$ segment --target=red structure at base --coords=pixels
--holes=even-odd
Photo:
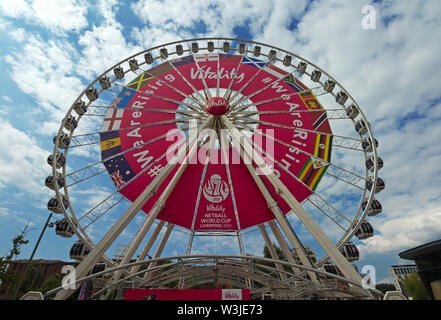
[[[124,300],[250,300],[250,289],[126,289],[125,293]]]

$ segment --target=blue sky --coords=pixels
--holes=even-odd
[[[441,237],[441,185],[440,180],[441,146],[439,142],[441,135],[441,84],[439,80],[441,41],[432,35],[441,34],[441,3],[437,1],[375,1],[376,29],[366,30],[361,27],[363,5],[372,4],[368,0],[346,1],[329,0],[317,1],[204,1],[148,0],[142,1],[28,0],[12,1],[0,0],[0,136],[0,254],[4,254],[10,246],[12,237],[20,231],[26,221],[31,220],[31,229],[27,235],[31,243],[24,248],[21,258],[28,258],[48,214],[46,203],[52,194],[44,185],[44,180],[51,170],[45,160],[53,148],[52,139],[70,105],[89,82],[118,61],[149,47],[176,40],[204,36],[230,37],[264,42],[294,52],[326,70],[348,90],[364,111],[380,144],[378,151],[386,166],[380,172],[387,188],[378,197],[383,205],[383,213],[369,220],[376,230],[375,236],[358,244],[362,255],[358,265],[373,264],[377,270],[377,280],[389,278],[388,266],[408,262],[399,260],[397,252]],[[48,229],[35,258],[68,260],[68,251],[74,240],[57,237],[52,229]],[[103,180],[80,191],[81,203],[86,206],[111,190],[111,184],[103,176]],[[93,228],[96,239],[114,220],[110,219]],[[174,254],[176,250],[171,243],[164,254]],[[175,232],[175,239],[180,239],[180,232]],[[91,149],[87,156],[95,156]]]

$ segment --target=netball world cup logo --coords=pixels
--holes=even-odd
[[[211,202],[216,203],[218,203],[224,200],[225,200],[229,193],[229,189],[227,183],[224,181],[222,179],[218,174],[213,174],[203,187],[203,193],[206,199]]]

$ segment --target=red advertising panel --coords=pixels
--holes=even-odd
[[[135,200],[167,164],[169,155],[183,143],[189,134],[189,123],[181,119],[190,119],[192,115],[200,120],[202,115],[226,116],[242,129],[253,128],[250,138],[255,142],[256,150],[292,192],[296,199],[301,202],[311,195],[318,185],[329,164],[332,145],[332,132],[324,109],[312,92],[291,74],[268,62],[255,58],[232,54],[211,53],[185,56],[160,64],[141,74],[123,88],[107,110],[100,132],[102,161],[118,191],[131,201]],[[224,159],[218,145],[212,149],[210,157],[217,160],[206,163],[203,148],[199,149],[174,188],[164,208],[159,215],[159,219],[196,231],[245,229],[274,218],[247,168],[235,150],[228,145],[228,159]],[[178,169],[176,167],[160,186],[157,193],[142,207],[147,215]],[[272,187],[268,188],[285,213],[290,210]],[[247,109],[250,105],[255,109],[254,117],[245,118],[239,111]],[[271,141],[273,148],[267,148]]]
[[[125,293],[124,300],[250,300],[251,298],[249,289],[126,289]]]

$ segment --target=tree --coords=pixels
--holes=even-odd
[[[374,287],[378,290],[384,293],[386,293],[388,291],[396,291],[396,289],[394,285],[389,283],[379,283]]]
[[[2,285],[2,289],[4,290],[12,283],[13,286],[17,285],[21,279],[22,276],[16,274],[13,269],[12,271],[9,267],[11,263],[16,257],[20,255],[22,246],[27,244],[30,241],[25,240],[25,236],[28,230],[29,220],[18,236],[15,236],[12,240],[12,249],[10,249],[8,254],[4,256],[0,257],[0,281]]]
[[[56,288],[61,286],[61,277],[57,274],[53,273],[55,274],[50,275],[41,285],[41,286],[36,290],[41,292],[44,294],[49,291]]]
[[[418,273],[414,272],[415,273],[412,273],[403,280],[403,283],[409,296],[410,296],[415,300],[427,300],[427,294],[423,285],[419,277]]]

